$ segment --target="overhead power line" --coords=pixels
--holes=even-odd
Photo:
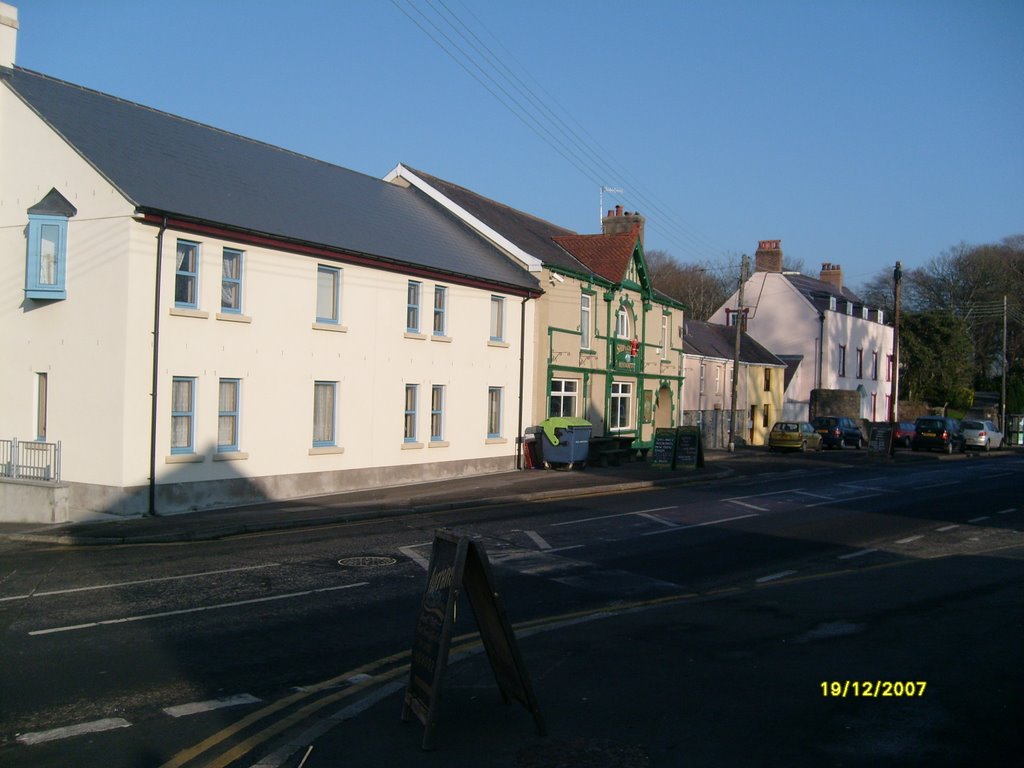
[[[503,59],[481,35],[443,0],[424,0],[419,5],[413,0],[391,0],[392,4],[459,66],[532,132],[598,188],[620,180],[627,181],[630,196],[643,207],[648,229],[657,233],[687,253],[703,259],[725,255],[724,250],[717,247],[673,216],[661,202],[647,193],[639,180],[622,165],[531,76],[526,68],[471,10],[463,6],[481,32],[495,41],[521,73]],[[548,103],[552,101],[567,118],[563,119]],[[545,96],[540,95],[525,80],[531,80]]]

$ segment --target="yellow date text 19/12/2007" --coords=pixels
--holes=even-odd
[[[927,681],[889,681],[885,680],[865,681],[824,681],[820,683],[823,697],[844,698],[850,697],[865,698],[877,698],[920,697],[924,695],[927,685]]]

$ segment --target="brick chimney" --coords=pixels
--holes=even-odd
[[[622,205],[616,205],[615,210],[609,210],[607,216],[602,219],[602,234],[619,234],[633,232],[637,233],[642,246],[644,241],[644,232],[645,218],[638,212],[632,212],[624,211]]]
[[[755,254],[755,271],[760,272],[772,272],[781,273],[783,270],[783,254],[780,240],[761,240],[758,244],[758,248]]]
[[[820,276],[820,280],[833,286],[837,292],[842,292],[842,269],[840,265],[828,263],[822,263]]]
[[[19,26],[17,8],[6,3],[0,2],[0,67],[13,68],[15,63],[17,32]]]

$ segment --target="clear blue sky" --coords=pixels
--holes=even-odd
[[[579,232],[597,232],[601,185],[624,190],[603,195],[605,209],[619,203],[648,217],[646,248],[667,250],[682,262],[738,260],[739,253],[753,254],[758,239],[781,239],[784,251],[815,272],[823,261],[842,264],[847,284],[854,287],[900,259],[906,268],[918,267],[958,243],[984,244],[1024,232],[1024,4],[1023,0],[798,1],[410,0],[7,0],[19,10],[18,65],[380,177],[401,161]]]

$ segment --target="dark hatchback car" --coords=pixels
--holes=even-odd
[[[812,423],[815,430],[822,435],[822,445],[826,447],[836,447],[841,448],[848,444],[859,449],[864,445],[864,437],[857,423],[854,419],[847,417],[824,416],[815,418]]]
[[[949,453],[964,451],[964,441],[958,421],[949,417],[931,416],[917,418],[915,425],[915,434],[912,440],[911,446],[914,451],[929,450],[937,450]]]

